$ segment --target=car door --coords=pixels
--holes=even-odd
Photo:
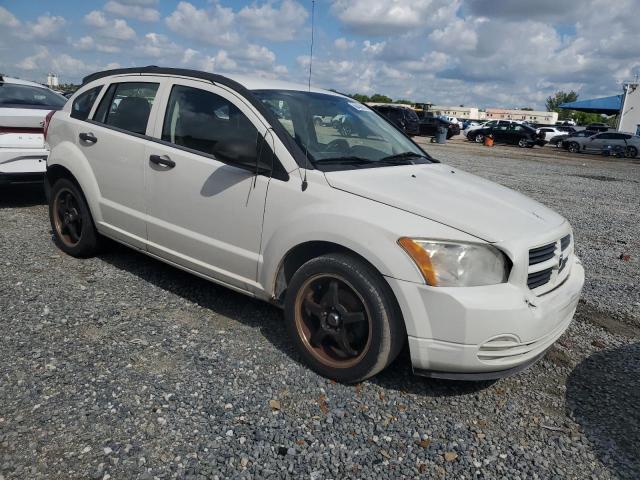
[[[601,133],[591,137],[587,139],[583,142],[583,150],[590,152],[601,152],[604,146],[610,142],[610,133]]]
[[[140,76],[130,78],[120,77],[105,88],[91,119],[85,122],[78,122],[76,140],[78,147],[84,154],[92,170],[99,189],[99,205],[101,216],[98,227],[113,237],[138,248],[145,249],[146,239],[145,200],[144,196],[145,148],[150,141],[147,135],[151,130],[150,118],[154,118],[155,102],[162,81],[156,77],[142,80]]]
[[[253,291],[258,287],[256,282],[265,202],[270,178],[268,174],[256,174],[256,157],[273,149],[273,137],[251,108],[235,95],[220,87],[197,81],[182,80],[174,82],[168,90],[156,123],[155,135],[158,141],[147,145],[145,162],[149,252],[195,272],[244,291]]]
[[[492,134],[495,142],[502,143],[511,143],[510,140],[511,136],[509,134],[508,130],[509,126],[509,122],[500,121],[496,126],[492,128]]]

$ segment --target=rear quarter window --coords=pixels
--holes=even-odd
[[[97,86],[79,95],[73,102],[70,117],[81,120],[86,120],[97,97],[103,86]]]

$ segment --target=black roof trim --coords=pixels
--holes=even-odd
[[[196,70],[153,66],[123,68],[100,71],[89,75],[83,78],[82,85],[106,77],[120,75],[166,75],[182,77],[189,77],[209,81],[214,84],[224,85],[242,95],[253,107],[257,109],[266,120],[300,167],[308,169],[314,169],[312,163],[308,161],[303,151],[291,137],[270,109],[248,89],[239,83],[225,76]]]

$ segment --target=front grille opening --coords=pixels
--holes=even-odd
[[[534,265],[548,260],[554,257],[556,246],[556,242],[550,244],[532,249],[529,252],[529,265]]]
[[[549,282],[551,278],[553,268],[549,268],[538,272],[528,274],[527,284],[530,289],[534,289],[545,284]]]

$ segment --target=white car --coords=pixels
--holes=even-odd
[[[540,133],[544,134],[544,140],[548,142],[554,137],[560,135],[564,135],[568,132],[560,130],[554,127],[541,127],[536,130],[536,132],[540,134]]]
[[[584,281],[584,270],[574,251],[574,239],[568,220],[543,205],[509,189],[438,162],[367,106],[334,92],[260,78],[230,78],[209,73],[154,67],[111,70],[89,75],[67,105],[52,117],[47,135],[51,150],[45,179],[54,239],[64,252],[80,257],[96,254],[104,235],[160,260],[250,296],[281,306],[291,338],[304,360],[318,373],[341,382],[358,382],[386,368],[407,343],[415,373],[436,377],[467,379],[498,378],[522,370],[540,358],[570,325]],[[313,115],[346,115],[363,127],[361,136],[343,136],[326,127],[315,129]],[[74,117],[75,106],[95,97],[85,119]],[[291,115],[286,128],[275,112],[285,104]]]
[[[44,134],[45,118],[49,112],[61,109],[66,102],[66,98],[37,83],[21,80],[0,75],[0,183],[17,183],[37,181],[42,181],[46,168],[46,160],[48,151],[44,143]]]

